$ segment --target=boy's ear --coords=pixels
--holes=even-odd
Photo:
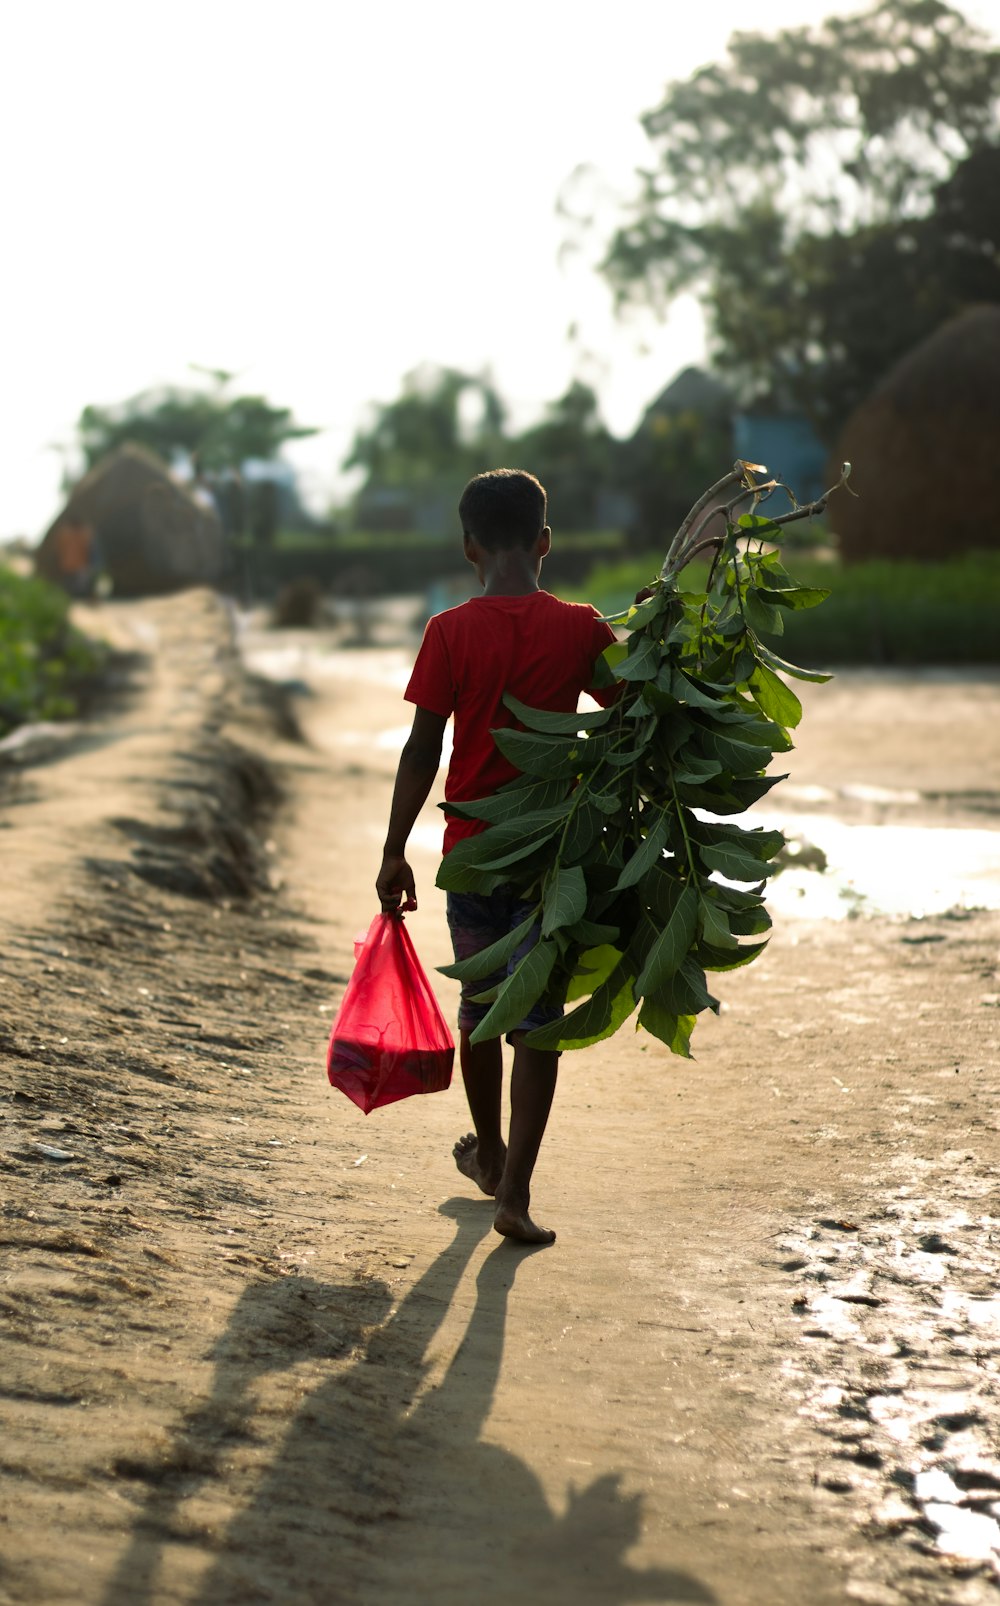
[[[551,528],[546,524],[541,531],[538,540],[537,550],[539,557],[543,558],[548,555],[551,548]]]

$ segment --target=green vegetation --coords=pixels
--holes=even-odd
[[[952,665],[1000,663],[1000,553],[978,552],[940,563],[877,561],[852,565],[812,557],[796,560],[796,573],[805,585],[829,588],[830,598],[819,614],[805,618],[795,612],[785,617],[780,649],[812,668],[823,664]],[[625,563],[595,568],[584,587],[560,593],[574,600],[588,600],[608,615],[618,610],[658,572],[660,558],[654,554]],[[693,570],[684,580],[693,587],[704,583],[705,567]]]
[[[261,396],[228,394],[234,376],[223,370],[204,370],[212,382],[210,387],[163,387],[151,389],[114,406],[85,406],[76,427],[88,470],[108,453],[127,443],[142,445],[170,463],[180,454],[189,457],[200,470],[211,472],[238,471],[247,459],[275,461],[284,442],[314,435],[316,429],[296,424],[290,409],[275,407]]]
[[[826,674],[797,668],[771,650],[762,637],[781,633],[781,620],[814,608],[828,592],[793,581],[769,545],[781,533],[776,523],[747,513],[733,523],[735,506],[759,492],[747,469],[740,465],[691,509],[647,595],[618,618],[628,637],[606,648],[601,665],[603,685],[625,684],[608,708],[587,714],[538,711],[505,697],[518,725],[493,732],[497,746],[521,773],[493,797],[449,807],[488,826],[457,845],[442,863],[436,883],[448,891],[487,893],[507,881],[535,908],[520,928],[478,955],[441,969],[462,982],[481,982],[490,1009],[473,1035],[473,1043],[509,1032],[543,996],[553,1004],[583,999],[566,1017],[528,1033],[527,1042],[543,1049],[583,1048],[616,1032],[639,1006],[638,1024],[679,1055],[688,1056],[697,1015],[719,1004],[707,989],[706,973],[727,971],[751,962],[765,948],[771,922],[764,905],[764,886],[784,841],[782,833],[732,823],[775,784],[765,773],[774,753],[788,750],[803,709],[785,677],[822,681]],[[538,938],[498,987],[487,983],[537,923]],[[710,548],[714,555],[703,588],[691,589],[689,557]],[[723,491],[733,496],[724,535],[705,536]]]
[[[995,203],[1000,173],[1000,49],[944,0],[877,0],[867,10],[767,36],[743,30],[731,36],[726,59],[669,85],[660,104],[641,119],[651,145],[630,210],[609,244],[604,266],[620,300],[663,310],[684,290],[698,294],[708,312],[718,370],[738,397],[802,411],[829,440],[894,362],[965,305],[1000,302],[1000,215]],[[594,216],[582,198],[581,216]]]
[[[68,622],[68,601],[62,592],[39,579],[21,577],[0,564],[0,736],[25,721],[70,718],[77,712],[80,689],[85,680],[96,672],[104,659],[101,650]]]

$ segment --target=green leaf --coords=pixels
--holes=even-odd
[[[693,1014],[679,1015],[667,1009],[656,999],[645,997],[638,1018],[638,1025],[660,1040],[676,1055],[691,1059],[690,1042],[697,1017]]]
[[[664,646],[682,645],[696,639],[700,634],[700,623],[697,615],[685,611],[677,622],[673,624],[664,641]]]
[[[763,908],[763,899],[760,890],[754,891],[713,883],[711,887],[711,896],[721,907],[730,911],[753,911]],[[763,881],[758,885],[763,888]]]
[[[657,990],[648,994],[671,1013],[696,1015],[706,1008],[718,1011],[718,1001],[707,990],[704,971],[690,954],[676,973],[666,979]]]
[[[586,950],[580,955],[577,967],[567,986],[566,1001],[571,1002],[591,994],[608,979],[622,958],[622,951],[612,944],[601,944]]]
[[[558,928],[570,925],[583,918],[587,905],[587,888],[583,870],[577,865],[558,867],[544,894],[543,907],[542,936],[547,937]]]
[[[499,989],[496,1000],[472,1034],[470,1040],[473,1045],[501,1036],[519,1026],[545,991],[558,953],[556,945],[552,940],[542,940],[529,951]]]
[[[642,842],[625,865],[618,879],[617,888],[619,890],[635,885],[659,859],[666,844],[669,830],[668,813],[664,810],[659,815]]]
[[[744,601],[744,611],[747,622],[757,634],[782,634],[784,625],[780,610],[770,599],[778,594],[773,592],[768,596],[762,594],[756,588],[748,587]]]
[[[745,513],[739,516],[738,523],[741,530],[753,532],[754,538],[767,539],[773,537],[779,540],[782,538],[782,531],[780,526],[766,516]]]
[[[766,941],[734,947],[716,948],[708,944],[699,944],[696,953],[697,959],[704,969],[716,972],[725,972],[739,968],[749,963],[759,955],[767,945]]]
[[[550,780],[573,778],[586,768],[595,765],[607,751],[611,738],[607,735],[575,739],[571,737],[502,729],[492,732],[497,749],[523,773],[536,774]]]
[[[511,694],[505,693],[503,699],[504,704],[527,729],[534,732],[574,735],[581,731],[592,731],[607,723],[611,714],[611,709],[601,709],[589,712],[556,712],[534,709],[522,703]]]
[[[592,948],[615,942],[619,935],[619,927],[598,922],[585,918],[576,922],[566,930],[565,935],[581,946]]]
[[[706,846],[699,849],[702,860],[710,869],[716,871],[730,880],[740,882],[757,882],[763,874],[767,874],[769,867],[747,853],[728,843],[711,846]]]
[[[594,685],[600,688],[616,684],[618,677],[618,668],[628,653],[628,643],[615,641],[609,644],[600,655],[595,665],[595,676]]]
[[[677,971],[687,956],[695,934],[698,912],[698,896],[693,886],[687,885],[682,889],[670,917],[653,944],[645,964],[635,984],[636,997],[657,991],[663,982]]]
[[[697,820],[690,829],[698,842],[708,845],[727,844],[762,861],[770,860],[785,844],[785,834],[779,829],[765,830],[759,827],[747,827],[713,821]]]
[[[477,980],[489,976],[507,963],[518,947],[537,925],[539,912],[537,908],[521,923],[505,936],[466,959],[446,965],[436,967],[441,974],[461,982]]]
[[[772,776],[761,776],[753,778],[735,779],[728,783],[728,792],[736,802],[737,808],[731,812],[742,812],[750,807],[782,780],[787,778],[786,773]],[[722,813],[727,811],[717,807],[716,812]]]
[[[609,745],[601,756],[611,765],[618,768],[632,767],[643,754],[657,733],[659,721],[653,714],[637,726],[635,733],[636,742],[634,747],[624,752],[612,751]],[[610,738],[597,738],[610,744]]]
[[[645,718],[658,711],[648,699],[648,694],[653,688],[647,684],[644,692],[625,709],[625,717],[631,719]]]
[[[545,1049],[572,1049],[586,1047],[611,1035],[622,1025],[635,1008],[632,992],[634,973],[627,958],[622,958],[607,980],[582,1004],[562,1019],[528,1033],[524,1041],[530,1046]]]
[[[580,803],[567,824],[561,855],[563,862],[570,864],[577,864],[585,860],[600,836],[604,826],[604,816],[595,809],[586,804]]]
[[[750,678],[751,693],[758,705],[767,716],[784,727],[794,728],[800,722],[802,715],[802,705],[795,693],[765,663],[759,663]]]
[[[787,674],[795,678],[805,681],[819,683],[826,682],[833,678],[831,672],[806,669],[787,662],[762,643],[758,643],[758,656],[773,669]]]
[[[655,925],[660,928],[670,919],[684,885],[677,873],[662,861],[646,872],[639,884],[639,893],[643,904],[649,911]]]
[[[706,757],[692,753],[683,752],[678,754],[675,761],[677,765],[674,777],[679,783],[688,782],[705,782],[719,775],[723,771],[720,759]]]
[[[673,598],[673,593],[663,586],[650,597],[629,609],[624,625],[626,630],[633,631],[643,629],[666,612]]]
[[[705,731],[702,740],[702,745],[705,751],[719,760],[725,770],[735,777],[750,776],[765,768],[772,755],[770,751],[756,744],[737,740],[715,731]]]
[[[630,650],[626,658],[618,666],[618,678],[627,681],[636,681],[654,679],[661,661],[662,650],[658,642],[647,636],[633,636],[629,644]]]
[[[538,781],[527,784],[519,776],[515,785],[502,788],[490,797],[471,801],[450,801],[440,806],[449,813],[468,819],[482,820],[491,823],[501,823],[507,820],[520,818],[539,809],[547,809],[564,800],[567,813],[572,801],[566,781]]]
[[[560,831],[565,817],[565,809],[559,807],[551,810],[539,810],[520,819],[491,826],[486,831],[459,841],[447,856],[457,864],[474,865],[487,869],[497,869],[516,862],[529,854],[545,840]]]
[[[663,687],[663,671],[657,678],[657,683],[663,689],[669,689],[679,702],[684,703],[692,707],[714,712],[719,708],[719,698],[708,693],[692,678],[675,667],[669,670],[670,687]]]
[[[759,588],[758,593],[763,604],[769,607],[776,605],[793,610],[805,609],[817,606],[830,596],[829,588],[813,588],[796,586],[792,589],[783,589]]]
[[[705,943],[715,948],[733,949],[738,946],[731,930],[731,918],[728,912],[717,906],[711,898],[706,896],[700,902],[698,923],[701,936]]]
[[[729,917],[731,931],[736,936],[748,936],[761,934],[769,930],[772,925],[771,917],[766,908],[762,907],[756,910],[748,910],[744,912],[732,911]]]
[[[610,792],[596,793],[590,792],[588,796],[588,803],[600,810],[604,815],[614,815],[622,806],[623,800],[621,795],[616,792]]]
[[[436,874],[435,885],[441,890],[459,892],[474,892],[487,895],[503,882],[509,879],[509,875],[503,871],[487,870],[478,865],[467,864],[455,859],[455,849],[443,857]]]

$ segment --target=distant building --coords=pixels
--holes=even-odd
[[[847,423],[838,444],[837,459],[852,462],[851,495],[832,497],[829,515],[845,559],[889,558],[938,560],[971,550],[1000,549],[1000,522],[997,517],[997,462],[1000,437],[1000,306],[974,306],[948,321],[896,363]]]
[[[217,584],[223,579],[226,562],[225,542],[217,512],[199,502],[152,452],[134,445],[124,445],[98,462],[73,489],[67,502],[42,539],[35,556],[36,570],[46,578],[65,585],[64,565],[68,531],[87,528],[92,542],[88,561],[110,580],[116,595],[131,596],[167,592],[198,584]]]
[[[801,415],[750,411],[734,413],[732,422],[734,457],[764,465],[771,475],[789,485],[799,505],[818,499],[827,488],[828,452],[807,419]],[[776,513],[788,511],[790,504],[784,493],[776,493],[768,503],[769,511]]]

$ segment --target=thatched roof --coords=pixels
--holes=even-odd
[[[730,418],[734,405],[733,398],[725,384],[696,366],[688,366],[681,371],[647,407],[640,428],[654,417],[684,412],[699,414],[706,417]]]
[[[212,584],[222,579],[225,556],[221,526],[216,513],[204,507],[172,477],[166,465],[152,453],[136,445],[124,445],[97,463],[71,492],[68,501],[43,538],[36,554],[36,568],[48,578],[57,579],[57,533],[64,524],[85,524],[93,530],[101,569],[109,575],[117,595],[141,595],[173,590],[197,583]]]
[[[871,557],[939,559],[976,548],[1000,548],[1000,519],[996,513],[1000,449],[1000,306],[978,306],[949,321],[895,365],[866,402],[853,413],[838,443],[837,460],[852,462],[851,486],[858,499],[842,492],[830,500],[829,515],[844,557],[855,561]]]

